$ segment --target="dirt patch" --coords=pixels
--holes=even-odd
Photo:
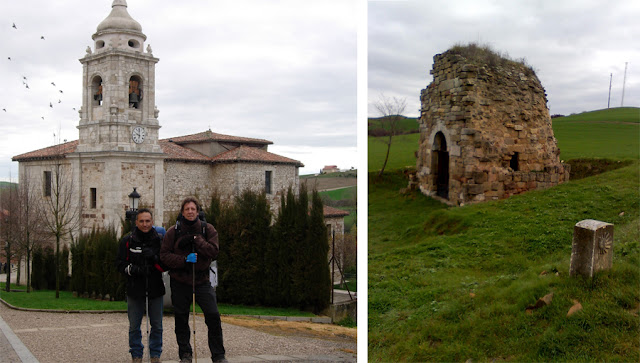
[[[357,338],[357,328],[349,328],[331,324],[324,324],[304,322],[297,322],[277,320],[265,320],[247,317],[232,317],[222,316],[222,321],[226,323],[253,329],[274,335],[287,336],[299,336],[315,338],[335,341],[356,342]]]

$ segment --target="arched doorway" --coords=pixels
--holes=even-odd
[[[449,154],[447,147],[446,140],[442,132],[438,132],[435,136],[432,151],[432,170],[435,172],[434,177],[434,183],[436,187],[436,195],[443,198],[448,199],[449,175]]]

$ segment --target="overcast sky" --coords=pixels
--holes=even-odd
[[[160,59],[156,66],[156,103],[159,110],[160,139],[211,130],[218,133],[271,140],[269,151],[301,161],[305,166],[299,174],[318,172],[324,165],[336,165],[341,168],[357,167],[356,142],[356,0],[316,1],[205,1],[127,0],[128,12],[140,24],[155,57]],[[92,37],[98,25],[111,11],[112,0],[56,0],[0,1],[0,181],[17,177],[17,163],[10,160],[12,156],[54,145],[54,133],[69,141],[78,139],[78,110],[81,106],[82,84],[82,66],[78,59],[84,57],[87,46],[94,48]]]
[[[550,0],[516,1],[466,0],[430,1],[373,1],[369,3],[368,34],[368,65],[369,117],[379,116],[371,104],[382,92],[389,97],[407,98],[407,115],[417,117],[420,109],[419,94],[434,78],[428,73],[432,68],[434,55],[444,52],[457,43],[465,44],[472,42],[489,45],[495,50],[509,55],[513,59],[524,58],[535,70],[547,94],[551,114],[568,114],[607,108],[610,78],[613,73],[610,107],[621,107],[625,62],[628,62],[623,106],[640,107],[640,2],[635,0]]]

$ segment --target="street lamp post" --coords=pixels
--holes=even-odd
[[[136,191],[136,187],[134,187],[133,192],[128,195],[130,203],[130,209],[126,211],[125,219],[130,221],[132,226],[133,226],[134,220],[136,217],[137,212],[140,198],[140,194]]]

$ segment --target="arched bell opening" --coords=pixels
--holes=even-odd
[[[445,199],[448,199],[449,183],[449,153],[447,147],[446,138],[442,132],[438,132],[435,136],[432,151],[432,169],[434,172],[434,184],[436,188],[436,195]]]
[[[129,81],[129,92],[128,96],[129,102],[129,107],[137,109],[140,108],[140,103],[143,97],[142,86],[142,79],[138,76],[132,76]]]
[[[91,84],[91,89],[93,97],[93,101],[92,101],[94,106],[101,106],[103,101],[103,91],[102,78],[99,76],[95,76],[92,81]]]

